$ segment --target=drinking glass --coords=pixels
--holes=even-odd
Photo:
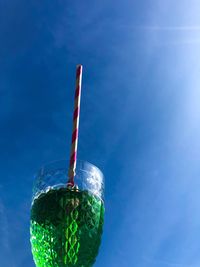
[[[103,229],[104,213],[104,178],[102,172],[97,167],[90,163],[82,161],[77,161],[76,174],[74,178],[75,186],[71,187],[67,186],[68,176],[68,162],[64,160],[51,163],[41,168],[36,176],[33,191],[33,195],[31,208],[30,237],[33,257],[37,267],[92,267],[98,254]]]

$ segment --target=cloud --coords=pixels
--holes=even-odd
[[[154,264],[165,267],[191,267],[191,265],[187,265],[174,262],[168,261],[163,260],[154,258],[143,257],[144,261],[145,261],[151,264]]]
[[[148,26],[144,25],[145,26],[134,26],[131,28],[136,29],[137,29],[153,31],[200,31],[200,26],[196,25],[198,26],[160,26],[152,25]]]
[[[187,45],[200,44],[199,31],[200,33],[200,26],[196,25],[192,26],[163,26],[150,25],[150,26],[146,25],[142,26],[143,25],[139,26],[134,26],[129,28],[133,30],[133,31],[137,31],[144,32],[143,34],[147,34],[148,36],[152,34],[152,36],[156,36],[156,45],[161,45],[165,46],[172,45],[183,45],[183,44]]]
[[[7,218],[4,205],[1,199],[0,200],[0,228],[1,242],[0,240],[1,247],[7,251],[9,248],[9,244],[8,239],[9,241],[8,234],[8,225]]]
[[[13,258],[11,253],[11,249],[9,239],[9,231],[8,220],[6,212],[6,208],[1,198],[0,199],[0,237],[1,235],[0,244],[1,253],[0,260],[1,262],[4,267],[9,266],[14,267]],[[0,186],[0,190],[2,188],[1,184]]]
[[[2,264],[2,266],[7,267],[7,266],[12,267],[14,267],[15,266],[13,258],[13,254],[10,241],[10,231],[9,220],[8,215],[6,210],[7,208],[4,203],[1,197],[0,198],[0,237],[1,235],[0,244],[0,251],[1,249],[0,257],[0,261]],[[0,193],[1,195],[4,188],[2,184],[0,184]]]

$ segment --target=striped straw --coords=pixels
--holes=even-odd
[[[77,158],[77,153],[78,137],[80,110],[81,89],[82,77],[82,65],[77,65],[76,70],[76,86],[74,104],[73,123],[72,139],[71,144],[70,160],[68,174],[69,179],[68,182],[68,186],[74,186],[74,179],[76,166]]]

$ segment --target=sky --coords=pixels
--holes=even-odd
[[[29,223],[32,188],[35,173],[43,164],[60,159],[68,159],[70,148],[76,64],[83,64],[83,76],[78,157],[96,165],[103,171],[105,178],[105,203],[106,209],[104,229],[101,247],[94,267],[200,267],[200,259],[200,106],[200,0],[139,0],[127,0],[121,1],[105,0],[97,1],[87,0],[83,1],[55,0],[50,1],[0,0],[0,160],[1,164],[0,189],[0,257],[1,267],[34,267],[29,239]]]

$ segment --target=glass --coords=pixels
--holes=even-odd
[[[33,192],[33,196],[31,209],[30,238],[32,249],[33,258],[37,267],[90,267],[94,264],[99,248],[101,241],[101,237],[103,229],[104,213],[104,178],[102,172],[95,166],[87,162],[81,161],[77,161],[76,174],[74,178],[75,186],[72,188],[67,187],[68,175],[68,162],[63,160],[54,162],[42,168],[37,174]]]

